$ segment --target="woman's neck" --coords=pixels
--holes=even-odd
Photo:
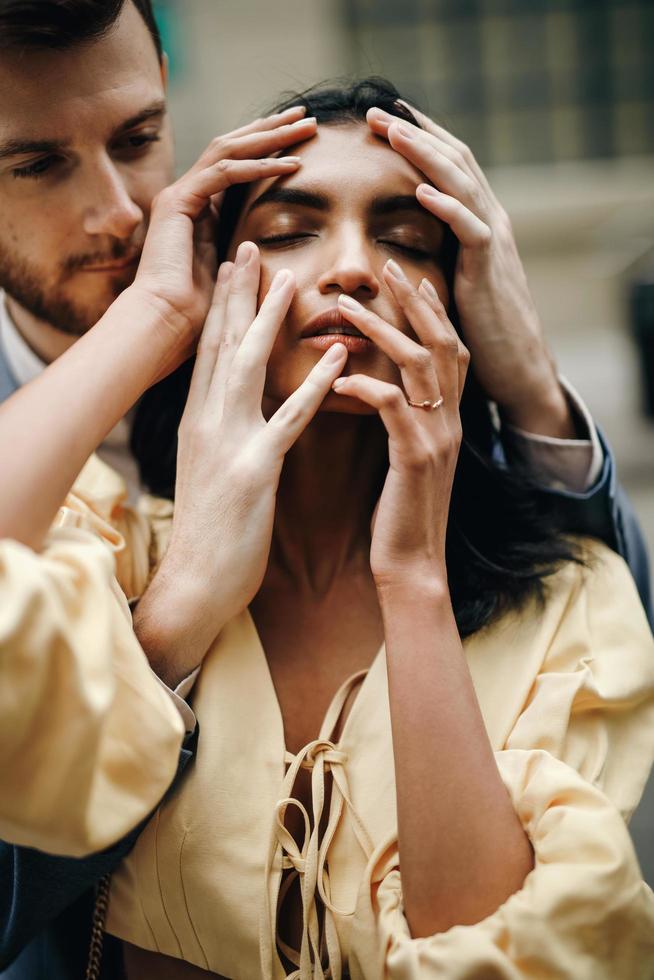
[[[387,466],[387,436],[377,416],[357,416],[334,413],[322,413],[317,416],[286,457],[278,491],[272,549],[267,578],[278,581],[280,576],[293,582],[294,587],[317,593],[326,593],[336,578],[347,568],[367,567],[369,559],[371,517],[381,489]]]

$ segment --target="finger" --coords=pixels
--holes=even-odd
[[[255,318],[260,276],[260,261],[258,248],[251,242],[244,242],[239,245],[235,258],[234,267],[229,281],[224,313],[224,323],[219,350],[207,397],[213,411],[219,415],[223,410],[225,391],[235,357],[246,331]]]
[[[391,146],[411,163],[442,191],[457,198],[470,210],[482,219],[486,216],[488,208],[485,193],[476,180],[466,173],[443,153],[439,151],[432,136],[403,121],[391,124],[388,131],[388,139]]]
[[[462,166],[466,168],[483,186],[490,196],[494,197],[492,190],[483,171],[469,147],[446,129],[438,124],[423,112],[414,108],[402,99],[397,101],[410,111],[415,117],[423,129],[439,140],[457,155],[452,158],[460,161]]]
[[[404,389],[411,399],[417,401],[429,400],[436,401],[441,395],[438,377],[430,350],[410,338],[356,301],[353,297],[341,294],[338,300],[339,310],[344,316],[374,342],[399,368]],[[419,302],[431,318],[435,319],[433,311],[420,297]]]
[[[492,235],[490,227],[455,198],[440,191],[428,184],[420,184],[416,190],[416,196],[420,204],[433,215],[448,224],[461,244],[467,248],[476,249],[483,251],[489,246]]]
[[[201,171],[187,177],[188,181],[183,187],[189,215],[194,219],[198,216],[207,201],[234,184],[249,182],[287,174],[297,170],[301,162],[300,158],[294,156],[245,160],[223,159]]]
[[[306,107],[302,105],[289,107],[281,112],[257,119],[230,132],[227,136],[232,137],[237,137],[278,127],[282,125],[291,123],[306,116]]]
[[[425,127],[417,127],[408,120],[376,107],[368,110],[367,121],[370,128],[375,134],[388,139],[390,127],[395,123],[402,123],[414,129],[419,133],[422,133],[431,140],[436,148],[453,162],[457,164],[462,171],[470,177],[476,176],[461,155],[449,144],[439,138],[430,130]]]
[[[200,339],[185,412],[193,413],[204,405],[214,372],[223,334],[225,319],[225,312],[229,290],[229,283],[235,266],[230,262],[224,262],[219,269],[211,305]]]
[[[228,385],[233,390],[244,394],[239,400],[255,413],[260,414],[268,361],[276,338],[287,313],[295,291],[295,279],[290,270],[279,270],[271,282],[269,289],[253,322],[247,331],[233,360]]]
[[[420,417],[429,418],[439,414],[439,410],[429,412],[408,406],[405,395],[398,386],[361,374],[337,378],[331,387],[338,395],[356,399],[377,410],[389,436],[389,448],[393,448],[401,453],[403,459],[409,462],[413,459],[417,459],[424,446],[424,438],[419,421]]]
[[[459,145],[467,151],[467,155],[459,151],[451,142],[447,142],[438,136],[435,131],[438,127],[425,116],[410,109],[419,119],[431,123],[431,126],[415,127],[408,121],[401,120],[396,116],[377,108],[369,110],[367,118],[370,129],[378,135],[390,140],[389,130],[393,124],[400,122],[408,128],[423,134],[423,138],[427,139],[435,150],[452,163],[462,173],[478,185],[485,196],[489,206],[499,206],[497,201],[483,172],[469,150],[463,143]],[[393,148],[400,152],[407,148],[407,144],[401,142]]]
[[[248,159],[269,156],[287,147],[304,141],[314,136],[317,130],[317,122],[313,116],[274,128],[239,136],[231,134],[216,141],[207,155],[204,165],[208,167],[223,159]]]
[[[389,259],[384,268],[383,276],[394,297],[422,344],[430,355],[436,376],[440,385],[440,391],[431,400],[432,402],[442,395],[447,403],[447,411],[454,410],[458,401],[458,368],[457,364],[458,338],[441,303],[437,313],[435,304],[427,303],[422,295],[407,278],[399,264]],[[421,400],[411,394],[412,400]],[[423,400],[430,398],[428,392]]]
[[[337,343],[328,349],[318,363],[314,366],[305,380],[300,386],[283,404],[271,418],[266,427],[266,436],[271,440],[276,453],[282,455],[286,453],[305,429],[317,412],[331,389],[333,383],[344,368],[347,358],[347,350],[343,344]]]
[[[440,322],[451,331],[456,342],[457,384],[457,398],[459,402],[463,391],[470,359],[469,352],[462,342],[450,321],[444,306],[434,286],[427,278],[423,278],[418,290],[425,300],[433,309]]]

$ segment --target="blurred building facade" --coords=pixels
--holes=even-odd
[[[650,0],[309,0],[159,0],[159,13],[171,58],[171,111],[177,139],[179,170],[186,168],[214,135],[230,130],[265,110],[282,92],[299,91],[323,79],[355,74],[384,74],[470,145],[511,217],[539,312],[561,369],[578,388],[615,448],[621,478],[633,498],[654,555],[654,429],[641,412],[639,365],[628,318],[630,285],[637,279],[654,276],[654,10]],[[631,827],[647,877],[654,885],[654,783],[653,779]]]

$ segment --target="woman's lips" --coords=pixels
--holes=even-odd
[[[330,333],[310,336],[301,339],[302,346],[306,345],[322,352],[325,351],[336,343],[341,343],[345,346],[349,353],[365,353],[371,351],[375,346],[372,341],[365,337],[346,334],[334,334]]]
[[[332,308],[313,318],[300,334],[300,340],[303,345],[307,345],[323,352],[336,343],[342,343],[350,353],[365,353],[371,351],[375,345],[370,339],[366,337],[352,324],[344,318],[337,308]]]

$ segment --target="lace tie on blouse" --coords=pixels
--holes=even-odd
[[[324,721],[320,737],[309,743],[296,755],[285,752],[285,762],[289,766],[282,786],[283,798],[276,802],[267,867],[268,879],[274,870],[292,870],[279,889],[277,913],[281,910],[293,883],[299,878],[302,903],[302,938],[299,952],[283,942],[275,925],[272,930],[277,947],[297,969],[288,975],[289,980],[342,980],[343,974],[341,953],[334,916],[352,916],[356,908],[340,909],[332,903],[327,861],[329,849],[346,807],[351,818],[354,832],[367,860],[372,854],[373,846],[365,827],[351,800],[346,770],[347,754],[322,733],[332,733],[350,691],[365,675],[365,670],[346,681],[337,694]],[[300,768],[311,771],[311,792],[313,827],[307,808],[291,794]],[[301,846],[285,826],[286,810],[295,806],[302,816],[304,825]],[[273,923],[267,906],[262,939],[262,962],[271,962],[273,956],[271,931],[265,927]],[[321,840],[320,834],[325,798],[325,775],[328,771],[332,776],[332,796],[328,822]],[[317,902],[318,896],[324,908],[324,924],[322,942]]]

